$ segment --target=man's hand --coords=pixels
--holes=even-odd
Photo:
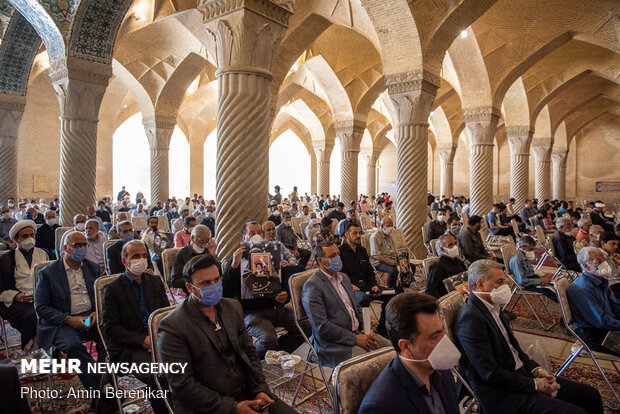
[[[84,318],[79,316],[69,316],[65,319],[65,323],[71,327],[77,330],[88,330],[89,328],[84,322]]]
[[[283,304],[287,301],[288,297],[288,293],[285,291],[280,291],[275,298],[276,301],[282,304]]]
[[[149,268],[148,267],[145,271],[145,273],[152,275],[154,274],[154,273],[153,269]]]
[[[373,286],[371,289],[371,295],[375,296],[379,296],[381,292],[378,286]]]
[[[207,250],[208,250],[210,254],[214,256],[216,252],[217,245],[214,239],[210,238],[207,244]]]
[[[236,410],[236,414],[261,414],[257,411],[261,406],[260,402],[263,400],[244,400],[246,401],[241,401],[237,403]],[[268,409],[263,412],[268,413]]]
[[[352,287],[354,291],[360,291],[359,287],[357,287],[357,286],[353,284]]]
[[[535,379],[536,386],[538,391],[553,397],[557,396],[557,392],[560,388],[560,386],[555,380],[555,378],[550,379],[545,377],[539,377]]]
[[[240,247],[234,252],[233,257],[233,261],[231,266],[233,269],[237,269],[239,267],[241,259],[241,255],[245,252],[246,248],[243,246],[241,247]]]
[[[29,303],[33,302],[34,299],[33,296],[28,295],[22,292],[21,292],[14,296],[14,302],[19,303]]]
[[[291,253],[298,259],[300,258],[300,254],[298,250],[291,250]]]
[[[614,253],[612,257],[613,257],[614,261],[616,261],[616,263],[620,264],[620,253]]]
[[[540,281],[542,285],[549,285],[550,283],[550,279],[549,277],[545,275],[545,276],[540,278]]]
[[[262,400],[263,402],[261,405],[261,406],[268,403],[274,404],[274,400],[271,398],[265,393],[263,392],[261,392],[256,395],[255,400]]]
[[[370,335],[360,334],[356,335],[355,341],[355,345],[357,345],[361,347],[367,351],[372,351],[377,349],[378,343],[373,331]]]
[[[149,352],[151,352],[151,345],[150,336],[146,336],[144,340],[143,339],[142,347],[148,351]]]

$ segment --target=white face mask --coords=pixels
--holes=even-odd
[[[531,261],[535,260],[536,256],[535,252],[533,251],[526,251],[528,252],[524,252],[526,258],[530,261]]]
[[[9,208],[14,208],[15,206],[15,204],[13,203],[9,203],[7,204]]]
[[[280,214],[281,213],[277,210],[274,210],[272,214],[276,216],[279,216]]]
[[[606,278],[610,277],[612,273],[612,269],[608,262],[606,261],[597,266],[593,269],[588,272],[596,276]]]
[[[35,247],[35,242],[34,238],[30,238],[30,237],[20,243],[21,250],[28,251]]]
[[[450,248],[442,248],[444,249],[444,253],[447,257],[454,258],[458,257],[459,255],[459,249],[457,245],[455,245]]]
[[[440,341],[436,345],[426,360],[417,360],[404,357],[400,354],[400,358],[406,361],[415,362],[429,362],[434,370],[447,370],[457,365],[462,355],[447,335],[444,335]]]
[[[490,292],[482,292],[476,291],[473,293],[480,294],[489,294],[492,302],[497,305],[503,305],[507,304],[510,300],[512,293],[510,287],[506,284],[505,284],[497,288],[495,288]]]
[[[46,224],[51,227],[57,224],[57,218],[51,218],[46,220]]]
[[[263,241],[263,239],[259,234],[257,234],[253,236],[249,239],[250,244],[251,243],[259,243]]]
[[[3,214],[3,219],[6,220],[10,220],[12,215],[11,214],[10,212],[7,212]]]
[[[284,222],[285,226],[291,227],[292,225],[292,221],[286,221],[288,222]]]
[[[386,235],[390,235],[393,230],[393,227],[391,226],[383,228],[382,229],[382,230]]]
[[[148,266],[148,262],[146,258],[141,258],[143,259],[138,259],[130,260],[128,264],[127,268],[131,273],[136,275],[140,275],[144,273]]]
[[[195,243],[193,243],[191,244],[193,251],[197,254],[202,254],[204,252],[205,248],[197,246]]]
[[[445,215],[438,215],[437,217],[437,221],[442,222],[444,221],[445,217]]]
[[[84,231],[85,229],[85,223],[77,223],[75,226],[76,230],[80,231]]]

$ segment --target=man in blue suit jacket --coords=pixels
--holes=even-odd
[[[38,315],[37,336],[40,347],[48,350],[53,344],[59,350],[67,354],[68,358],[79,359],[82,373],[77,375],[86,389],[99,389],[101,382],[101,375],[87,373],[86,363],[95,363],[82,341],[95,341],[99,361],[104,361],[106,354],[95,327],[95,305],[94,282],[100,275],[99,264],[86,260],[87,240],[83,233],[75,231],[67,235],[63,248],[64,256],[41,270],[35,292],[35,309]]]
[[[322,364],[333,367],[350,358],[381,347],[390,346],[389,341],[371,331],[369,335],[362,333],[363,323],[361,307],[356,300],[349,277],[343,273],[339,273],[342,268],[342,262],[339,255],[339,249],[333,242],[325,241],[316,246],[315,253],[320,269],[305,282],[302,293],[302,303],[311,323],[312,328],[313,342]]]
[[[443,324],[439,317],[437,300],[430,295],[415,293],[403,293],[391,299],[386,308],[386,325],[390,340],[398,354],[384,369],[368,390],[360,407],[359,414],[379,414],[402,413],[425,414],[459,414],[458,393],[454,378],[449,368],[458,363],[460,354],[443,331]]]
[[[603,414],[602,400],[598,391],[591,386],[553,376],[532,360],[524,353],[500,311],[500,307],[510,300],[510,290],[506,283],[506,277],[500,264],[487,260],[478,260],[468,268],[468,280],[472,293],[461,309],[455,323],[454,334],[457,344],[462,352],[461,365],[484,413],[521,414],[550,413],[573,414]]]

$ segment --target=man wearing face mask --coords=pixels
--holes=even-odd
[[[391,300],[386,309],[388,335],[397,355],[383,370],[366,393],[359,410],[358,414],[392,414],[401,413],[424,414],[459,414],[458,391],[452,374],[449,370],[458,364],[461,354],[443,330],[443,325],[438,313],[438,303],[432,296],[416,293],[404,293]]]
[[[105,273],[105,264],[103,247],[105,242],[108,240],[106,236],[100,233],[99,228],[99,223],[95,220],[90,219],[86,223],[86,228],[85,233],[87,240],[87,253],[86,258],[95,263],[99,264],[100,268],[100,274]]]
[[[36,349],[36,327],[37,319],[33,305],[33,289],[32,268],[35,264],[49,260],[48,252],[35,247],[35,240],[36,224],[30,220],[20,220],[10,229],[10,238],[16,243],[18,247],[0,256],[0,316],[10,322],[12,326],[20,332],[22,349],[30,351]]]
[[[439,259],[430,267],[426,282],[425,293],[434,297],[439,298],[448,293],[448,292],[443,282],[445,279],[467,270],[464,262],[459,258],[460,254],[457,242],[455,238],[452,234],[447,233],[440,236],[437,242]]]
[[[454,336],[462,355],[461,366],[484,412],[508,414],[558,413],[567,414],[603,414],[602,400],[598,391],[591,386],[555,377],[546,371],[524,353],[512,332],[509,325],[500,312],[501,306],[509,302],[511,295],[510,287],[506,283],[506,276],[500,264],[486,260],[481,260],[471,264],[468,270],[468,280],[472,293],[460,310],[454,326]]]
[[[305,268],[312,253],[309,250],[298,248],[297,243],[298,237],[292,227],[292,216],[290,212],[287,211],[282,214],[282,223],[276,227],[276,239],[282,243],[297,259],[299,265]]]
[[[243,311],[238,301],[222,297],[223,288],[220,276],[218,259],[208,254],[193,257],[185,266],[183,272],[186,290],[192,293],[172,312],[162,320],[159,330],[158,346],[163,364],[182,361],[191,364],[182,374],[169,374],[168,379],[173,392],[175,413],[184,414],[209,412],[216,413],[256,413],[268,405],[268,412],[274,414],[291,414],[296,412],[270,393],[263,374],[259,355],[252,344],[252,340],[244,324]]]
[[[339,221],[338,226],[338,237],[343,238],[347,230],[347,228],[351,223],[355,224],[361,228],[361,224],[357,218],[357,209],[353,206],[348,206],[346,209],[346,218]]]
[[[612,268],[606,260],[606,253],[600,249],[592,247],[583,247],[576,256],[584,272],[568,287],[567,294],[569,305],[578,334],[592,350],[618,355],[618,353],[606,348],[602,344],[604,338],[609,331],[620,331],[620,301],[610,289],[608,279],[612,273]]]
[[[446,232],[447,226],[446,220],[448,217],[445,208],[439,208],[437,214],[437,218],[429,223],[427,230],[427,238],[429,241],[437,238],[441,235]]]
[[[1,212],[0,221],[0,251],[5,250],[11,249],[15,247],[15,243],[11,239],[9,235],[10,229],[14,226],[17,221],[10,212],[9,208],[5,205],[0,206],[0,214]]]
[[[372,331],[368,333],[362,332],[363,327],[362,310],[355,296],[351,282],[347,274],[341,273],[342,265],[339,248],[331,242],[323,242],[316,246],[314,252],[318,262],[319,268],[304,284],[302,292],[302,303],[311,323],[313,342],[321,363],[330,367],[335,367],[341,362],[356,356],[390,345],[388,340]]]
[[[280,225],[282,221],[281,214],[279,210],[277,205],[273,204],[273,201],[271,207],[271,213],[269,217],[268,216],[268,220],[273,222],[276,226]]]
[[[324,241],[331,241],[332,243],[339,244],[339,240],[334,234],[332,230],[332,219],[328,217],[322,217],[320,224],[320,231],[316,232],[313,237],[313,241],[314,247]]]
[[[546,275],[541,277],[535,273],[533,268],[532,263],[536,258],[534,250],[536,242],[531,236],[523,236],[518,243],[518,248],[516,254],[510,259],[509,264],[510,270],[514,276],[516,282],[526,290],[540,293],[557,302],[557,297],[554,291],[540,285],[550,285],[550,277]]]
[[[79,359],[82,373],[78,375],[85,388],[89,390],[99,390],[102,375],[87,373],[87,364],[95,362],[83,343],[87,341],[96,341],[97,362],[105,362],[106,351],[93,324],[96,324],[94,282],[100,275],[99,265],[86,259],[87,249],[87,240],[83,233],[74,231],[67,234],[62,250],[65,254],[58,260],[40,270],[36,291],[35,307],[38,315],[37,337],[40,348],[48,349],[53,345],[60,351],[66,353],[68,358]]]
[[[602,227],[606,231],[613,231],[613,221],[610,221],[605,217],[603,212],[606,206],[599,200],[597,200],[594,207],[590,213],[590,219],[593,225],[598,225]]]
[[[161,242],[161,236],[158,231],[158,225],[159,219],[157,216],[149,217],[147,222],[148,228],[144,231],[142,236],[142,240],[145,244],[149,250],[151,259],[158,267],[160,274],[163,276],[164,272],[161,254],[163,250],[160,244]]]
[[[45,250],[51,255],[55,255],[55,230],[59,227],[58,223],[58,219],[55,211],[49,210],[45,212],[45,223],[41,225],[38,229],[36,233],[36,242],[35,247],[41,248]]]
[[[104,289],[102,305],[103,310],[102,321],[106,336],[110,358],[110,362],[147,363],[152,362],[151,349],[151,340],[148,330],[148,319],[150,314],[157,309],[169,306],[165,288],[160,278],[147,272],[148,250],[141,240],[133,240],[123,244],[121,253],[123,266],[127,270],[113,281],[107,284]],[[169,413],[162,398],[149,398],[153,411],[157,414]],[[157,389],[153,375],[147,374],[136,374],[135,376],[153,390]],[[166,389],[167,385],[164,381],[161,388]]]
[[[109,275],[125,272],[125,266],[122,257],[122,250],[125,244],[135,239],[135,236],[131,222],[127,221],[123,221],[118,223],[117,224],[117,232],[120,239],[119,241],[109,246],[106,251],[107,259],[107,270]],[[149,253],[147,256],[147,269],[146,271],[152,274],[154,268]]]
[[[183,220],[183,229],[175,233],[174,239],[174,243],[175,247],[180,248],[185,246],[189,243],[191,236],[192,231],[196,224],[196,218],[188,214]]]
[[[475,262],[476,260],[487,259],[493,260],[492,256],[486,249],[479,231],[481,227],[482,217],[474,215],[470,217],[467,228],[460,231],[457,238],[464,257],[471,263]]]
[[[297,349],[304,341],[295,324],[292,309],[284,306],[290,297],[282,284],[283,289],[273,298],[241,299],[241,269],[242,255],[246,249],[243,245],[235,251],[224,272],[223,279],[224,296],[233,299],[239,299],[244,311],[245,323],[249,333],[257,339],[255,346],[262,359],[267,350],[284,350],[290,353]],[[264,239],[260,235],[261,227],[255,220],[244,224],[242,232],[244,242],[260,242]],[[284,327],[288,333],[278,338],[274,327]]]
[[[314,212],[310,212],[308,216],[308,223],[304,230],[304,232],[306,240],[309,240],[309,231],[312,230],[317,229],[315,230],[320,230],[320,221],[317,217],[316,213]]]
[[[461,230],[461,223],[458,217],[449,216],[447,220],[447,225],[445,234],[450,234],[456,239],[458,236]]]
[[[215,226],[216,224],[214,214],[214,207],[211,205],[207,205],[205,209],[205,213],[204,217],[199,224],[208,227],[212,235],[216,234],[215,233]]]
[[[606,254],[606,260],[612,270],[610,275],[608,278],[609,287],[614,293],[616,297],[620,298],[620,253],[617,252],[620,242],[620,237],[613,232],[606,231],[599,236],[599,241],[601,248]]]
[[[86,218],[84,214],[78,214],[74,216],[73,221],[74,229],[75,231],[84,232],[85,228]]]
[[[557,219],[555,224],[557,229],[556,235],[552,238],[556,256],[567,269],[579,272],[581,269],[578,263],[575,251],[573,245],[574,240],[571,235],[572,224],[569,218],[562,217]]]
[[[171,271],[170,288],[180,288],[185,289],[185,282],[183,276],[183,269],[186,263],[190,261],[193,257],[207,253],[215,256],[216,244],[212,238],[212,234],[208,227],[201,225],[197,225],[192,230],[190,242],[176,253],[175,259]]]
[[[398,277],[398,271],[396,257],[398,252],[391,234],[394,228],[393,220],[389,217],[382,219],[380,229],[371,235],[369,240],[370,246],[370,260],[372,264],[378,271],[388,273],[388,286],[394,286]]]

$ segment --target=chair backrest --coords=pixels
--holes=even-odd
[[[170,227],[169,222],[167,216],[163,215],[165,216],[157,216],[158,218],[158,230],[162,232],[166,232],[170,230]]]
[[[370,247],[370,239],[371,235],[367,233],[365,233],[361,235],[361,244],[366,250],[369,255],[370,255],[371,250]]]
[[[196,216],[196,224],[199,224],[204,218],[204,214],[200,214]]]
[[[343,414],[356,414],[358,411],[364,396],[370,387],[385,367],[396,355],[396,351],[391,347],[386,347],[352,358],[341,363],[335,368],[332,377],[332,381],[336,396],[336,406],[333,412]]]
[[[438,257],[431,257],[424,259],[422,264],[423,266],[424,274],[427,275],[428,275],[430,268],[438,259]]]
[[[550,252],[553,256],[557,258],[557,253],[556,255],[555,247],[553,243],[553,239],[554,235],[552,234],[547,234],[546,238],[546,242]]]
[[[141,216],[137,217],[131,217],[131,221],[134,231],[139,231],[147,229],[148,227],[147,217]]]
[[[515,235],[519,235],[519,230],[517,220],[513,218],[511,221],[511,226],[512,224],[513,231]]]
[[[502,255],[506,270],[510,273],[509,264],[510,259],[516,255],[516,250],[514,246],[509,244],[508,244],[501,246],[500,250],[501,250]]]
[[[438,256],[438,254],[436,250],[436,244],[438,240],[439,239],[431,239],[429,243],[431,251],[431,252],[434,256]]]
[[[60,257],[59,253],[58,253],[61,247],[60,243],[64,234],[71,230],[74,227],[57,227],[55,231],[55,247],[57,254],[58,259]]]
[[[332,219],[332,233],[338,236],[338,220]]]
[[[535,228],[536,234],[539,242],[544,245],[546,242],[547,241],[545,235],[543,228],[539,225],[536,225]]]
[[[391,236],[394,242],[395,247],[398,249],[403,249],[407,248],[407,247],[404,234],[402,229],[393,229],[392,233],[391,231]]]
[[[295,233],[300,234],[302,234],[301,223],[301,218],[299,217],[292,217],[291,222],[292,220],[292,227]]]
[[[433,220],[436,220],[438,214],[436,213],[438,213],[437,210],[431,210],[431,215]]]
[[[107,248],[113,244],[119,241],[120,240],[109,240],[105,242],[104,241],[103,248],[104,264],[106,268],[106,271],[109,272],[108,266],[107,253]]]
[[[294,314],[297,321],[305,320],[308,317],[302,304],[302,290],[305,283],[316,271],[316,269],[306,270],[306,271],[294,274],[289,278],[289,287],[291,295],[291,302]]]
[[[103,344],[107,352],[107,342],[103,334],[102,325],[102,307],[103,307],[102,303],[104,288],[107,284],[115,280],[122,275],[120,274],[115,274],[113,275],[109,275],[101,276],[95,280],[94,287],[95,301],[96,323],[97,329],[100,336]]]
[[[448,292],[454,291],[461,292],[465,290],[469,291],[468,280],[468,273],[469,272],[465,271],[452,276],[445,279],[443,281],[445,287]]]
[[[37,283],[38,283],[39,271],[43,269],[45,267],[54,262],[55,261],[49,260],[48,261],[44,261],[39,263],[34,264],[32,267],[33,293],[35,291]]]
[[[161,321],[170,313],[175,309],[177,305],[175,304],[170,306],[158,309],[152,312],[148,320],[148,327],[151,345],[151,350],[152,360],[155,364],[160,362],[160,356],[158,350],[157,344],[158,334],[158,329]]]
[[[574,250],[576,254],[584,247],[584,244],[580,242],[576,241],[574,241],[573,244]]]
[[[463,296],[458,291],[452,291],[439,299],[439,315],[443,322],[446,335],[454,342],[453,330],[454,322],[464,302]]]
[[[313,241],[314,235],[321,229],[317,228],[314,228],[316,229],[309,229],[308,232],[308,238],[312,249],[314,249],[315,245],[314,244],[314,239]]]
[[[570,285],[569,279],[563,277],[555,279],[553,284],[555,289],[562,314],[566,326],[570,326],[572,319],[572,315],[568,301],[567,294],[567,290]]]
[[[422,239],[424,244],[428,244],[427,232],[426,231],[426,226],[421,226]]]
[[[162,251],[162,262],[164,270],[164,279],[167,285],[171,281],[171,270],[173,266],[177,252],[182,248],[169,248]]]
[[[373,229],[373,226],[369,216],[366,214],[361,214],[360,219],[360,223],[364,231],[368,231]]]

